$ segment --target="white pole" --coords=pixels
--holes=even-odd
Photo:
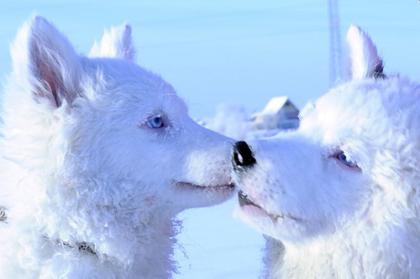
[[[342,51],[341,47],[340,26],[338,8],[338,0],[328,0],[329,29],[330,45],[330,87],[342,79]]]

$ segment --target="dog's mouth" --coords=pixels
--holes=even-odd
[[[238,198],[239,204],[241,207],[248,206],[252,206],[256,207],[260,209],[262,209],[262,207],[255,203],[249,198],[247,194],[245,194],[241,189],[238,193]]]
[[[274,214],[269,212],[260,205],[258,204],[253,200],[245,193],[241,190],[238,193],[238,201],[240,206],[243,211],[247,211],[247,207],[248,208],[254,209],[252,211],[252,215],[264,216],[268,216],[274,223],[284,219],[287,218],[296,221],[300,222],[304,221],[300,218],[287,214],[278,213]]]
[[[214,191],[227,192],[231,192],[233,191],[235,187],[234,183],[230,182],[231,183],[212,185],[204,185],[196,184],[188,182],[176,182],[175,185],[179,188],[192,190],[207,191]]]

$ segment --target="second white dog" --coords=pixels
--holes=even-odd
[[[268,278],[418,278],[420,273],[420,91],[420,85],[399,76],[386,76],[383,72],[383,64],[374,45],[368,35],[355,26],[349,28],[348,39],[351,52],[352,80],[333,89],[305,110],[299,129],[270,140],[251,142],[251,150],[245,142],[237,143],[234,158],[236,179],[240,188],[238,214],[241,219],[268,236],[266,263]]]

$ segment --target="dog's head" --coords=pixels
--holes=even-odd
[[[83,193],[103,195],[98,201],[131,208],[143,206],[179,211],[185,208],[213,205],[227,199],[233,191],[230,177],[231,167],[229,159],[231,140],[201,127],[189,117],[186,105],[176,94],[172,86],[157,75],[138,66],[134,61],[135,53],[131,37],[131,27],[126,25],[106,31],[101,41],[95,44],[88,57],[77,54],[68,40],[53,26],[42,17],[34,17],[21,28],[12,47],[13,70],[4,100],[5,114],[5,126],[6,142],[9,147],[7,156],[17,162],[29,162],[31,169],[42,169],[45,175],[66,177],[68,185],[75,185],[74,190],[76,195]],[[83,183],[71,181],[82,177],[89,179]]]
[[[382,230],[389,225],[401,224],[405,220],[418,223],[419,201],[420,133],[420,86],[398,76],[385,77],[383,65],[371,40],[362,30],[354,26],[349,29],[348,36],[352,66],[352,80],[333,89],[303,111],[300,128],[296,131],[282,134],[273,139],[251,142],[249,147],[245,142],[237,142],[233,156],[235,178],[240,189],[238,213],[243,220],[264,233],[285,242],[301,241],[362,226],[368,231]]]

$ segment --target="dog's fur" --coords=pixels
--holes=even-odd
[[[78,55],[65,37],[43,18],[35,16],[22,26],[11,48],[13,67],[4,91],[2,118],[1,140],[0,207],[0,278],[168,278],[176,268],[171,257],[178,225],[174,215],[187,208],[213,205],[227,199],[232,192],[230,177],[231,168],[229,160],[231,141],[200,126],[190,119],[185,105],[171,86],[158,76],[138,66],[133,62],[135,53],[131,37],[131,28],[127,25],[107,31],[102,40],[93,47],[89,57]]]
[[[242,191],[242,202],[237,211],[240,218],[268,237],[266,262],[268,278],[419,278],[420,268],[420,85],[398,75],[386,76],[383,72],[383,62],[369,36],[358,27],[351,26],[347,36],[350,49],[352,80],[333,89],[303,111],[301,126],[297,131],[279,135],[274,138],[250,143],[257,164],[246,168],[237,166],[235,171],[237,184]]]

